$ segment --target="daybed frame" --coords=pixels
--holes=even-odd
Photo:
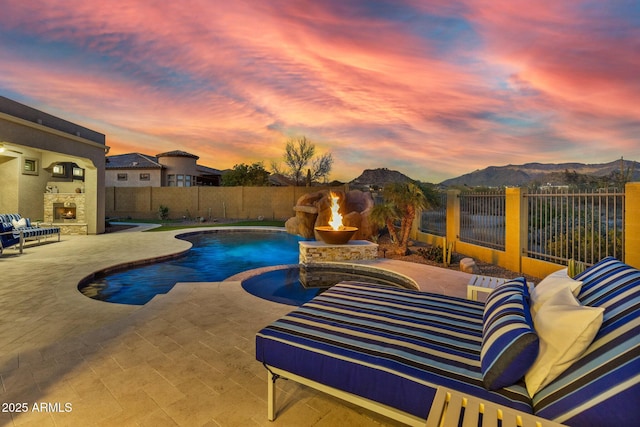
[[[478,399],[472,396],[462,394],[444,387],[438,387],[437,392],[426,420],[424,419],[363,397],[313,381],[292,373],[272,367],[268,367],[267,379],[268,389],[267,397],[268,401],[268,421],[274,421],[277,415],[276,406],[277,401],[275,381],[280,378],[291,380],[371,411],[382,415],[410,426],[419,427],[492,427],[500,425],[504,427],[560,427],[564,425],[534,415],[516,411],[509,407]]]

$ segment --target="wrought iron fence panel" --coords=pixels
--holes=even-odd
[[[460,193],[460,241],[479,245],[500,250],[505,250],[506,225],[505,216],[505,192],[492,192],[490,193]]]
[[[571,259],[591,265],[606,256],[613,256],[624,261],[624,193],[614,189],[589,192],[570,193],[558,191],[527,193],[528,239],[526,253],[529,257],[562,264],[566,264]]]
[[[439,200],[438,206],[432,207],[428,210],[424,210],[421,214],[419,227],[420,231],[439,236],[446,236],[446,226],[447,204],[447,194],[443,192],[438,194]]]

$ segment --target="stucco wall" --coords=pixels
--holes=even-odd
[[[20,157],[0,156],[0,181],[2,184],[2,191],[0,191],[0,212],[5,213],[16,212],[19,205],[18,201],[19,187],[18,179],[19,173]]]
[[[43,220],[43,211],[40,206],[43,204],[43,195],[49,176],[45,171],[42,171],[43,163],[43,153],[38,150],[35,150],[28,147],[22,147],[23,154],[19,164],[18,185],[19,196],[18,201],[19,210],[17,212],[26,217],[36,220]],[[23,174],[24,162],[26,158],[36,160],[39,171],[37,175]],[[33,191],[33,189],[40,189],[40,191]]]
[[[174,174],[182,174],[195,175],[197,174],[196,163],[197,159],[193,157],[187,156],[182,156],[165,155],[158,157],[158,162],[166,167],[167,173]]]
[[[157,187],[161,186],[161,169],[153,169],[133,168],[131,169],[127,169],[105,170],[105,186],[108,187],[120,186],[137,187],[149,187],[147,186]],[[125,173],[127,174],[127,182],[118,181],[118,174]],[[140,179],[141,174],[150,174],[150,180],[145,181]]]

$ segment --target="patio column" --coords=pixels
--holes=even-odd
[[[460,190],[447,190],[446,223],[446,236],[447,242],[456,242],[459,240],[460,230]]]
[[[625,189],[625,212],[624,216],[625,226],[625,262],[633,267],[640,268],[640,182],[631,182],[626,184]]]
[[[505,194],[505,258],[504,267],[515,272],[522,272],[522,267],[521,263],[523,251],[527,240],[527,213],[524,204],[524,196],[525,190],[518,188],[507,188]]]

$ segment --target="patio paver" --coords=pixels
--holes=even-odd
[[[62,242],[26,247],[23,255],[14,255],[10,249],[0,260],[0,403],[27,403],[27,412],[0,412],[0,425],[19,426],[37,425],[100,426],[138,425],[143,426],[271,426],[396,425],[393,421],[291,382],[279,381],[278,419],[270,423],[266,417],[266,376],[263,368],[254,358],[255,333],[264,326],[290,311],[293,307],[265,301],[246,293],[236,281],[178,284],[168,294],[159,296],[142,307],[105,303],[85,297],[76,290],[77,283],[94,271],[138,259],[160,257],[189,249],[190,243],[172,237],[180,232],[144,233],[134,231],[92,236],[63,236]],[[467,274],[437,268],[388,260],[377,260],[371,262],[414,278],[422,288],[462,296],[466,295]]]

